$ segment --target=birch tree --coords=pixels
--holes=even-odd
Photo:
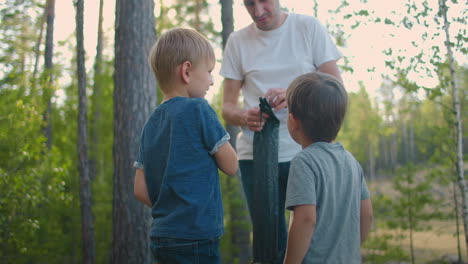
[[[465,237],[466,249],[468,253],[468,188],[464,177],[463,156],[463,135],[459,93],[456,80],[454,60],[451,44],[452,42],[450,36],[450,24],[447,17],[447,8],[446,0],[439,0],[439,15],[443,18],[444,24],[443,28],[445,35],[445,46],[447,50],[447,58],[449,62],[450,84],[452,92],[453,112],[455,119],[454,125],[456,148],[456,162],[455,166],[456,170],[458,184],[462,198],[462,209],[463,223],[465,231]]]

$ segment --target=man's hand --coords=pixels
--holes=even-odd
[[[282,88],[271,88],[273,89],[269,89],[267,93],[263,96],[267,99],[271,107],[276,111],[278,111],[282,109],[287,107],[286,94],[286,89]]]
[[[269,117],[268,115],[264,113],[261,121],[260,118],[260,111],[259,107],[255,107],[244,111],[243,115],[244,125],[247,126],[250,130],[255,131],[257,132],[262,130],[267,118]]]

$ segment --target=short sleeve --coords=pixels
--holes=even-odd
[[[211,107],[206,100],[202,99],[202,102],[199,106],[201,131],[203,143],[205,147],[211,155],[215,154],[221,146],[225,143],[229,141],[230,137],[220,122],[218,117],[215,112]]]
[[[360,172],[361,190],[361,200],[365,200],[369,198],[370,196],[369,192],[365,179],[363,171],[361,167],[359,165]]]
[[[317,200],[316,187],[316,177],[314,172],[312,168],[306,163],[304,159],[296,156],[291,162],[288,180],[286,196],[286,208],[289,210],[294,210],[294,207],[298,205],[304,205],[309,204],[316,205]]]
[[[133,165],[136,168],[144,170],[143,152],[143,148],[144,144],[143,139],[144,141],[144,129],[143,131],[140,140],[140,144],[138,153],[137,154],[137,158]]]
[[[224,77],[229,79],[240,80],[244,80],[241,68],[240,56],[238,48],[235,44],[235,39],[236,33],[234,32],[229,37],[224,50],[223,58],[220,73]]]
[[[314,19],[314,23],[312,37],[312,49],[314,61],[314,65],[319,66],[324,63],[331,61],[338,60],[342,57],[342,53],[338,49],[332,39],[327,30],[317,19],[313,18]]]

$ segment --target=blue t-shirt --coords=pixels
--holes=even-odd
[[[296,155],[291,162],[286,197],[286,208],[292,211],[296,205],[316,205],[316,224],[311,243],[307,253],[302,263],[307,264],[318,263],[322,264],[327,263],[361,263],[360,246],[360,208],[361,200],[369,199],[369,192],[366,184],[361,166],[349,152],[345,150],[340,143],[333,143],[317,142],[309,146]]]
[[[220,146],[229,140],[229,135],[225,130],[214,111],[205,99],[195,98],[175,97],[157,107],[146,122],[141,136],[140,151],[135,166],[145,171],[147,187],[152,206],[153,221],[150,236],[155,237],[167,237],[198,240],[219,237],[224,232],[223,213],[218,168],[214,156]]]

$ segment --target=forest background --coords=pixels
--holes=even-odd
[[[51,0],[3,0],[0,7],[0,263],[150,263],[147,234],[150,212],[133,198],[133,170],[130,163],[135,159],[139,135],[144,121],[161,97],[146,61],[149,48],[163,31],[176,26],[192,27],[204,34],[214,45],[218,61],[214,73],[215,82],[207,98],[219,114],[221,109],[222,79],[217,74],[224,44],[229,33],[249,24],[250,20],[240,0],[141,0],[137,1],[109,0],[79,1]],[[344,55],[339,64],[350,99],[348,114],[338,140],[353,153],[364,168],[374,204],[375,222],[369,239],[362,248],[366,263],[385,263],[392,260],[419,263],[467,260],[468,192],[464,177],[467,157],[466,134],[468,93],[468,55],[467,36],[468,1],[403,0],[393,1],[363,0],[306,1],[282,0],[284,10],[316,16],[327,28]],[[238,177],[221,176],[226,230],[221,247],[223,263],[248,263],[250,259],[251,227]],[[227,126],[229,133],[236,134],[236,128]]]

